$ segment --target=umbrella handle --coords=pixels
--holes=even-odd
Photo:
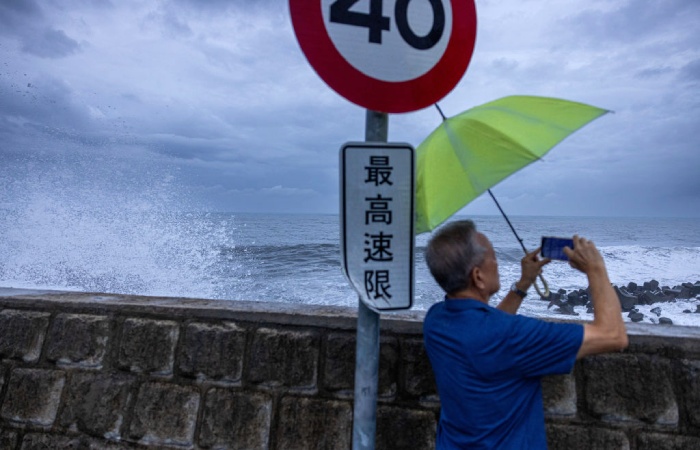
[[[535,289],[540,296],[540,297],[544,299],[548,298],[550,294],[550,290],[549,289],[548,284],[543,276],[541,274],[538,276],[542,283],[544,287],[544,293],[542,292],[537,284],[536,280],[534,284]]]

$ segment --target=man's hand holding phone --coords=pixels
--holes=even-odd
[[[598,271],[606,272],[604,260],[601,254],[592,241],[580,237],[576,235],[573,238],[573,248],[564,248],[563,250],[567,256],[570,264],[572,267],[588,275],[590,275]]]
[[[575,248],[574,240],[570,238],[548,237],[542,237],[541,246],[541,256],[544,258],[548,258],[556,260],[568,261],[568,257],[564,250],[565,246],[571,249]]]

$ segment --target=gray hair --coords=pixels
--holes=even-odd
[[[471,286],[471,270],[483,262],[485,256],[486,248],[477,242],[477,232],[475,223],[470,220],[460,220],[448,224],[439,229],[430,240],[425,251],[425,259],[431,274],[446,294],[451,294]]]

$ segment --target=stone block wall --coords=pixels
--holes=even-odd
[[[0,449],[139,449],[159,448],[218,449],[351,449],[356,316],[353,308],[118,296],[112,295],[0,289]],[[588,358],[578,363],[572,374],[547,378],[544,382],[545,408],[550,449],[700,449],[700,328],[629,325],[631,347],[625,352]],[[376,449],[433,449],[440,402],[422,342],[422,312],[382,315]]]

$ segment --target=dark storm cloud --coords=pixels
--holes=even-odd
[[[41,10],[35,1],[29,0],[6,0],[0,3],[0,34],[11,34],[31,23],[38,18],[43,18]]]
[[[579,40],[589,42],[598,42],[602,49],[609,43],[614,45],[614,41],[635,42],[642,43],[649,39],[655,40],[659,44],[664,44],[664,35],[693,33],[700,15],[700,3],[686,0],[629,0],[621,2],[602,3],[606,8],[596,8],[596,4],[584,9],[581,13],[575,14],[564,20],[562,30],[567,30]]]
[[[149,17],[160,23],[163,28],[165,36],[168,36],[180,38],[187,38],[193,36],[193,31],[186,22],[171,12],[167,11],[160,12],[154,12]]]
[[[690,62],[683,66],[679,72],[679,80],[687,82],[696,83],[700,82],[700,58]]]
[[[180,39],[196,37],[197,33],[193,29],[190,23],[199,19],[213,18],[219,20],[225,17],[240,17],[269,12],[271,8],[276,7],[278,11],[284,6],[284,0],[171,0],[160,3],[147,17],[148,20],[153,20],[161,26],[165,35]],[[245,21],[238,26],[246,26]]]
[[[638,77],[643,79],[648,78],[652,79],[661,76],[674,72],[673,68],[666,66],[662,67],[646,68],[639,71],[635,74]]]
[[[91,121],[85,110],[74,102],[74,91],[63,81],[47,76],[40,76],[30,77],[23,73],[7,73],[0,76],[0,96],[2,100],[0,104],[0,116],[7,118],[13,118],[17,121],[38,124],[47,127],[67,127],[73,129],[86,129]]]
[[[171,0],[170,3],[176,6],[186,6],[199,11],[204,11],[217,13],[223,11],[227,11],[231,9],[244,8],[270,7],[275,6],[279,8],[285,8],[285,0]]]
[[[62,30],[51,27],[44,12],[36,2],[30,1],[10,0],[0,3],[0,34],[12,36],[20,43],[20,47],[23,52],[44,58],[59,58],[71,55],[80,50],[80,44],[69,36]]]
[[[40,57],[51,58],[58,58],[67,56],[76,52],[80,49],[80,45],[74,40],[67,36],[62,30],[46,29],[42,31],[38,31],[22,38],[22,50],[26,52]]]
[[[169,0],[158,2],[101,2],[90,0],[0,1],[0,159],[30,154],[37,165],[45,160],[47,173],[74,160],[87,167],[83,159],[102,158],[105,164],[122,154],[137,173],[155,165],[178,167],[178,183],[216,210],[289,210],[307,204],[337,212],[338,151],[343,142],[364,140],[364,110],[346,101],[326,86],[307,63],[293,35],[286,0]],[[546,164],[534,164],[496,187],[513,214],[570,214],[574,205],[591,214],[632,214],[649,201],[671,214],[677,206],[673,196],[698,205],[696,166],[700,166],[700,153],[696,151],[700,101],[696,91],[700,75],[698,11],[695,0],[658,2],[617,0],[564,2],[553,0],[477,0],[480,26],[475,52],[467,76],[440,104],[448,115],[506,95],[527,94],[566,98],[615,110],[572,136],[545,157]],[[391,115],[388,139],[417,145],[441,120],[434,107],[412,113]],[[0,179],[16,174],[0,163]]]

